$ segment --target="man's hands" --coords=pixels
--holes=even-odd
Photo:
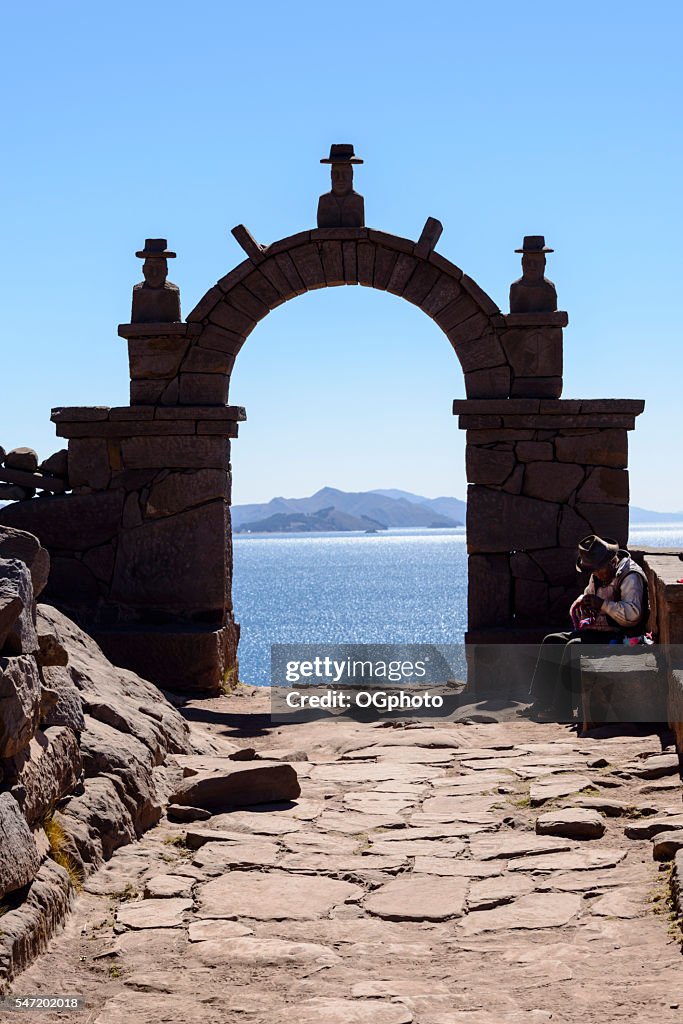
[[[603,599],[595,595],[591,594],[586,595],[581,594],[573,603],[570,609],[570,616],[575,628],[578,627],[579,621],[590,613],[598,613],[602,610]]]
[[[589,594],[587,595],[583,595],[580,602],[582,608],[591,612],[600,612],[603,605],[603,598],[593,594]]]

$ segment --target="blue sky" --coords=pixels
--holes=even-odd
[[[660,510],[683,509],[677,424],[683,395],[681,319],[681,6],[673,3],[535,3],[385,2],[224,4],[215,2],[97,5],[67,1],[4,7],[3,248],[0,258],[4,313],[0,445],[31,444],[44,457],[60,446],[48,417],[54,404],[127,404],[127,356],[115,325],[129,319],[130,290],[141,274],[134,252],[146,236],[165,236],[178,254],[170,277],[180,285],[184,313],[243,256],[229,229],[241,221],[264,243],[314,225],[318,195],[329,188],[329,170],[318,162],[334,141],[351,141],[366,162],[355,171],[368,225],[416,239],[429,214],[444,222],[439,251],[468,272],[506,310],[509,283],[520,274],[516,248],[524,234],[542,233],[555,249],[546,270],[571,321],[565,333],[565,397],[643,397],[648,402],[631,444],[632,502]],[[257,327],[237,359],[230,401],[247,406],[248,420],[233,448],[235,501],[306,494],[325,484],[354,489],[394,486],[426,494],[464,495],[464,438],[450,412],[452,398],[465,396],[461,369],[443,334],[419,310],[394,296],[356,287],[313,292],[279,308]]]

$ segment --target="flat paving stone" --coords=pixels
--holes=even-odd
[[[247,842],[243,843],[211,842],[206,844],[194,854],[192,863],[196,866],[209,869],[219,869],[239,868],[253,866],[271,866],[275,864],[279,853],[278,845],[271,843]]]
[[[185,913],[193,909],[193,901],[189,899],[169,899],[149,899],[139,902],[131,902],[122,904],[116,911],[116,923],[125,927],[138,930],[144,929],[175,928],[182,925]]]
[[[535,885],[523,875],[513,876],[506,874],[498,877],[471,882],[468,889],[467,900],[467,906],[468,912],[491,909],[503,904],[509,903],[531,893]]]
[[[392,920],[439,921],[461,916],[464,912],[467,889],[467,880],[455,877],[447,877],[423,875],[396,879],[383,886],[364,900],[363,906],[371,914]]]
[[[551,836],[543,837],[530,832],[508,832],[473,837],[470,843],[471,854],[476,860],[503,859],[533,856],[550,853],[556,853],[572,850],[575,844],[570,840]]]
[[[444,876],[453,876],[469,878],[493,878],[502,874],[506,865],[498,861],[491,861],[487,862],[464,859],[448,859],[444,857],[435,857],[427,855],[417,855],[414,860],[413,874],[423,873]]]
[[[259,920],[298,920],[315,919],[352,900],[356,901],[362,897],[363,889],[355,884],[323,877],[313,877],[274,871],[266,874],[240,873],[229,873],[205,884],[199,889],[199,904],[197,915],[202,918],[243,918]]]
[[[337,876],[347,874],[366,874],[370,872],[385,872],[394,874],[408,866],[408,859],[401,855],[386,855],[382,856],[364,855],[292,854],[282,857],[278,866],[283,870],[308,874],[324,874]]]
[[[650,839],[660,833],[669,831],[673,832],[683,829],[683,814],[663,817],[654,817],[644,820],[637,820],[630,822],[625,826],[624,831],[625,836],[630,839]]]
[[[344,795],[344,805],[352,810],[364,813],[386,815],[384,814],[399,815],[415,806],[415,800],[403,796],[383,793],[352,793]]]
[[[465,849],[465,844],[454,838],[441,840],[417,839],[387,842],[382,839],[373,840],[368,849],[368,853],[383,855],[417,856],[421,855],[453,858],[463,853]]]
[[[638,918],[642,915],[644,907],[647,901],[647,893],[643,891],[634,891],[630,888],[618,889],[592,901],[590,907],[592,914],[611,918],[633,919]]]
[[[571,795],[589,787],[593,784],[591,778],[585,775],[558,774],[560,775],[545,775],[532,782],[530,788],[530,801],[532,806],[537,806],[547,801]]]
[[[514,903],[502,906],[495,909],[472,912],[458,925],[461,933],[468,936],[487,931],[532,930],[561,927],[567,924],[580,913],[583,901],[581,897],[572,893],[562,893],[542,894],[532,893],[518,899]]]
[[[405,1006],[376,999],[364,1001],[360,1000],[332,999],[315,999],[306,1002],[288,1006],[271,1018],[274,1024],[330,1024],[412,1024],[414,1019],[411,1011]]]
[[[530,871],[535,872],[589,870],[596,868],[611,868],[620,863],[626,856],[627,850],[605,849],[586,850],[582,849],[536,856],[527,856],[511,861],[508,866],[509,871]]]
[[[213,816],[207,826],[207,830],[214,829],[255,834],[260,835],[274,836],[292,833],[298,831],[304,827],[301,821],[271,812],[264,813],[241,811],[237,811]]]
[[[432,765],[437,764],[450,764],[453,760],[453,751],[446,748],[440,748],[434,749],[416,746],[382,746],[378,745],[364,748],[343,755],[342,761],[359,760],[367,758],[377,758],[383,761],[404,764]]]
[[[656,835],[653,840],[653,856],[656,861],[664,861],[673,859],[678,851],[683,849],[683,831],[669,831]]]
[[[253,935],[253,929],[235,921],[225,920],[201,920],[191,922],[188,928],[188,938],[191,943],[198,942],[229,939]]]
[[[168,875],[161,874],[151,877],[145,884],[144,895],[146,899],[153,898],[169,898],[173,897],[186,898],[190,898],[191,894],[192,880],[186,877],[169,874]]]
[[[247,936],[197,942],[192,949],[192,956],[204,964],[217,967],[223,964],[232,964],[240,961],[259,966],[269,964],[275,965],[288,962],[335,961],[340,959],[332,948],[309,942],[298,942],[276,938]]]

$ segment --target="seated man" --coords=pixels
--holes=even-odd
[[[534,702],[528,713],[538,721],[571,721],[573,707],[570,657],[575,644],[605,644],[641,634],[648,619],[647,579],[644,571],[616,541],[590,535],[579,542],[577,571],[589,570],[591,574],[587,586],[570,607],[572,630],[550,634],[544,638],[531,686]]]

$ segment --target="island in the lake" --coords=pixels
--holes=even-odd
[[[261,533],[351,532],[356,531],[373,533],[391,528],[451,528],[463,526],[464,518],[457,515],[466,505],[457,499],[441,498],[434,499],[422,498],[403,492],[380,491],[350,492],[327,487],[306,498],[287,499],[279,497],[263,504],[232,506],[233,531],[237,534]]]

